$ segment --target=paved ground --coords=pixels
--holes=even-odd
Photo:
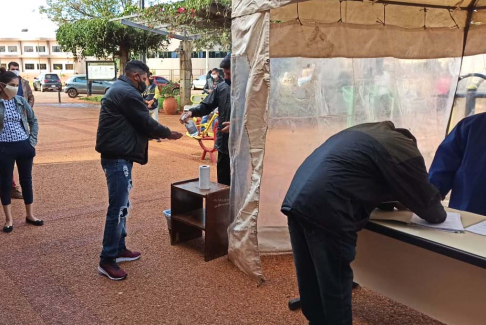
[[[150,143],[149,165],[134,167],[132,201],[134,207],[128,221],[129,232],[128,246],[143,252],[142,260],[122,265],[130,275],[126,281],[112,282],[96,273],[107,201],[107,191],[98,156],[94,149],[98,110],[97,106],[87,106],[62,94],[63,104],[50,104],[57,101],[57,93],[37,93],[35,110],[41,126],[34,169],[35,200],[37,216],[45,220],[45,227],[37,228],[25,224],[22,202],[14,201],[14,231],[10,234],[0,233],[0,295],[1,299],[0,324],[258,324],[306,324],[300,312],[290,312],[286,305],[289,298],[299,296],[291,256],[266,257],[263,261],[267,282],[259,288],[224,257],[205,264],[202,254],[202,242],[198,239],[186,245],[170,246],[165,220],[161,216],[162,210],[169,207],[169,187],[171,182],[197,176],[197,169],[200,164],[200,147],[191,139],[185,138],[175,142]],[[354,307],[355,325],[409,324],[435,324],[439,323],[361,287],[354,292]],[[175,130],[184,131],[176,116],[160,115],[160,121]],[[211,174],[215,177],[215,165]]]

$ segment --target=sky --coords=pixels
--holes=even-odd
[[[45,0],[0,0],[0,12],[2,13],[0,32],[0,38],[6,38],[55,37],[55,32],[57,28],[56,24],[52,22],[44,15],[39,15],[39,7],[45,4]],[[173,2],[176,0],[145,0],[146,6],[148,6],[164,2]],[[29,33],[21,32],[22,29],[28,29]]]
[[[41,5],[45,5],[45,0],[0,0],[0,6],[2,14],[0,33],[0,38],[9,37],[7,38],[30,37],[55,37],[55,30],[57,29],[57,25],[52,22],[44,15],[39,15],[39,8]],[[28,35],[20,31],[25,28],[29,30]]]

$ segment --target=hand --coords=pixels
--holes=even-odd
[[[208,89],[208,94],[210,94],[214,91],[211,89],[209,91]]]
[[[186,120],[192,117],[192,112],[190,111],[186,112],[185,112],[181,115],[180,119],[180,123],[182,124],[185,124]]]
[[[230,129],[230,122],[224,122],[223,125],[224,126],[220,131],[220,132],[225,133],[229,133]]]
[[[171,140],[176,140],[180,139],[183,135],[180,133],[175,131],[171,131],[171,134],[168,139]]]
[[[154,103],[154,100],[149,100],[151,101],[147,101],[149,102],[147,103],[149,107],[152,107]]]

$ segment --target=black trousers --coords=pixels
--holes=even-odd
[[[33,198],[32,173],[33,159],[36,153],[35,150],[30,143],[29,140],[14,142],[0,142],[0,179],[1,199],[2,205],[11,205],[11,197],[13,174],[15,163],[17,164],[20,182],[25,204],[33,204]]]
[[[231,180],[231,179],[230,156],[221,152],[218,151],[217,172],[217,177],[218,183],[230,186]]]
[[[295,266],[297,273],[297,277],[303,313],[311,325],[352,325],[352,298],[353,272],[350,266],[355,257],[356,238],[351,233],[352,240],[344,240],[340,237],[316,227],[299,217],[288,216],[288,223]]]

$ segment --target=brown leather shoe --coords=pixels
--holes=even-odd
[[[21,191],[17,188],[13,188],[11,192],[11,198],[14,199],[23,199],[23,196]]]

